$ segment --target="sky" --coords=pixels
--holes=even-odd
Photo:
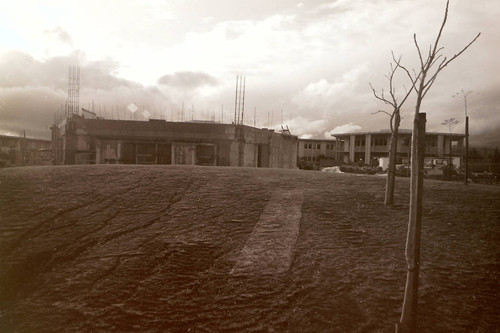
[[[379,92],[389,90],[388,75],[393,52],[408,69],[419,70],[418,54],[413,39],[415,33],[420,47],[426,52],[435,39],[444,16],[446,0],[255,0],[249,1],[219,0],[154,0],[60,1],[0,0],[0,134],[18,135],[26,131],[27,136],[49,138],[54,116],[64,107],[68,92],[68,66],[80,66],[80,106],[94,111],[104,118],[147,120],[146,116],[169,120],[213,120],[228,123],[234,120],[237,76],[245,76],[244,121],[246,125],[279,129],[287,125],[292,133],[303,138],[331,138],[332,133],[389,129],[389,117],[377,110],[393,111],[374,97],[369,83]],[[441,39],[442,55],[450,58],[481,32],[479,39],[441,72],[423,102],[421,112],[427,112],[427,131],[450,131],[442,122],[453,117],[460,122],[450,129],[458,133],[464,133],[465,101],[462,92],[466,94],[472,145],[500,145],[500,4],[498,0],[451,0],[447,22]],[[411,96],[402,107],[402,128],[411,128],[415,103]],[[395,94],[401,99],[410,86],[408,79],[399,71],[394,80]],[[126,107],[133,103],[139,108],[133,115]]]

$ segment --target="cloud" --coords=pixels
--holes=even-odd
[[[201,20],[205,23],[209,23],[213,22],[214,18],[213,16],[209,16],[205,17]]]
[[[173,101],[178,104],[191,104],[193,109],[195,103],[199,107],[200,100],[202,98],[205,109],[210,100],[214,100],[218,98],[220,92],[223,87],[218,79],[204,72],[194,71],[183,71],[170,74],[164,75],[157,80],[158,88]],[[220,106],[219,102],[216,103]]]
[[[87,61],[84,53],[80,52],[74,52],[66,56],[61,56],[51,57],[44,60],[38,60],[27,54],[20,52],[10,52],[0,57],[0,70],[3,74],[0,78],[0,87],[13,87],[40,86],[49,87],[55,89],[67,90],[68,82],[68,67],[80,64],[81,80],[81,84],[82,88],[87,88],[107,90],[111,90],[117,87],[122,86],[140,89],[142,85],[117,77],[116,74],[119,63],[110,59],[103,59],[96,61]]]
[[[367,130],[387,129],[389,125],[387,116],[370,114],[385,107],[373,98],[368,82],[378,89],[388,89],[386,77],[392,52],[403,57],[403,62],[409,69],[418,68],[418,58],[412,37],[415,32],[422,49],[427,49],[433,42],[442,19],[445,4],[431,0],[411,1],[377,0],[289,1],[263,2],[260,6],[245,4],[227,6],[226,1],[175,1],[121,2],[117,1],[107,3],[51,3],[50,7],[33,2],[29,5],[12,2],[10,14],[0,24],[0,30],[7,26],[9,49],[22,49],[31,55],[18,53],[0,58],[0,88],[47,88],[61,95],[62,103],[67,89],[67,69],[69,65],[81,65],[81,101],[86,104],[93,101],[99,105],[119,105],[135,101],[140,107],[147,104],[173,108],[172,103],[194,105],[197,109],[218,110],[228,120],[233,115],[235,79],[237,74],[246,75],[246,106],[250,113],[256,108],[257,124],[270,127],[278,111],[284,109],[293,133],[323,137],[328,130],[352,123]],[[475,2],[453,1],[442,37],[443,54],[449,57],[459,50],[481,30],[482,35],[476,43],[442,72],[423,102],[422,111],[427,112],[427,129],[441,131],[442,119],[462,116],[463,104],[450,96],[461,89],[479,92],[471,98],[470,108],[472,141],[480,135],[497,132],[500,125],[498,114],[500,80],[493,74],[500,71],[497,53],[500,38],[498,20],[499,3],[486,0]],[[409,99],[404,107],[402,128],[410,128],[415,102]],[[398,93],[404,91],[402,83],[398,81],[395,87]],[[118,5],[121,10],[115,15],[108,15]],[[88,17],[94,17],[92,24],[88,24]]]
[[[330,109],[335,104],[344,99],[344,100],[350,98],[357,93],[356,89],[358,88],[360,82],[360,78],[367,70],[367,63],[359,63],[351,69],[345,72],[339,77],[335,78],[333,82],[331,82],[324,78],[319,79],[318,81],[307,84],[303,90],[294,98],[294,102],[300,107],[304,108],[323,109]]]
[[[185,71],[177,73],[164,75],[158,79],[158,84],[183,89],[187,89],[191,90],[205,86],[215,86],[218,84],[218,80],[208,74],[203,72],[198,72]]]
[[[299,116],[288,122],[289,128],[293,135],[296,135],[302,138],[311,138],[316,136],[317,131],[322,129],[326,129],[327,121],[320,119],[311,120],[306,118]],[[274,126],[277,130],[279,126]]]
[[[328,133],[331,134],[336,134],[347,133],[361,130],[363,128],[362,127],[351,122],[351,123],[344,124],[336,127],[331,131],[330,132],[326,132],[325,135]]]
[[[50,30],[45,30],[44,33],[49,36],[53,37],[62,43],[66,44],[70,46],[73,46],[73,42],[71,37],[69,33],[60,27],[59,26]]]

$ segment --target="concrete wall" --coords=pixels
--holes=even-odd
[[[275,133],[270,131],[268,139],[269,144],[267,146],[270,151],[264,151],[264,144],[261,145],[261,152],[260,150],[261,157],[265,161],[267,157],[263,154],[268,152],[268,167],[273,168],[296,168],[297,164],[297,137],[289,135],[283,135]]]

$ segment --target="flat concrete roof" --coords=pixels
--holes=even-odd
[[[51,139],[40,138],[28,137],[17,136],[9,135],[0,135],[0,138],[11,139],[16,139],[21,140],[19,139],[24,139],[32,141],[47,142],[51,142]]]
[[[303,139],[299,138],[298,141],[302,141],[305,142],[303,141],[315,142],[319,141],[326,142],[335,142],[338,140],[334,139]]]

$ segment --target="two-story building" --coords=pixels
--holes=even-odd
[[[298,141],[297,154],[297,158],[299,162],[305,162],[316,167],[323,167],[336,165],[341,164],[336,153],[338,149],[337,148],[337,140],[331,139],[300,139],[299,137]]]
[[[374,159],[384,158],[389,156],[391,134],[391,130],[383,130],[379,131],[334,134],[331,135],[338,140],[338,157],[345,163],[353,163],[361,161],[365,164],[372,164]],[[451,159],[456,168],[460,167],[460,162],[464,152],[464,144],[465,134],[433,132],[426,132],[426,142],[425,155],[426,159],[438,159],[446,162]],[[400,129],[397,144],[397,164],[408,163],[410,159],[411,147],[411,130],[405,129]]]
[[[52,163],[51,140],[33,138],[29,138],[22,136],[16,136],[0,135],[0,166],[18,166],[41,165],[47,165]]]

